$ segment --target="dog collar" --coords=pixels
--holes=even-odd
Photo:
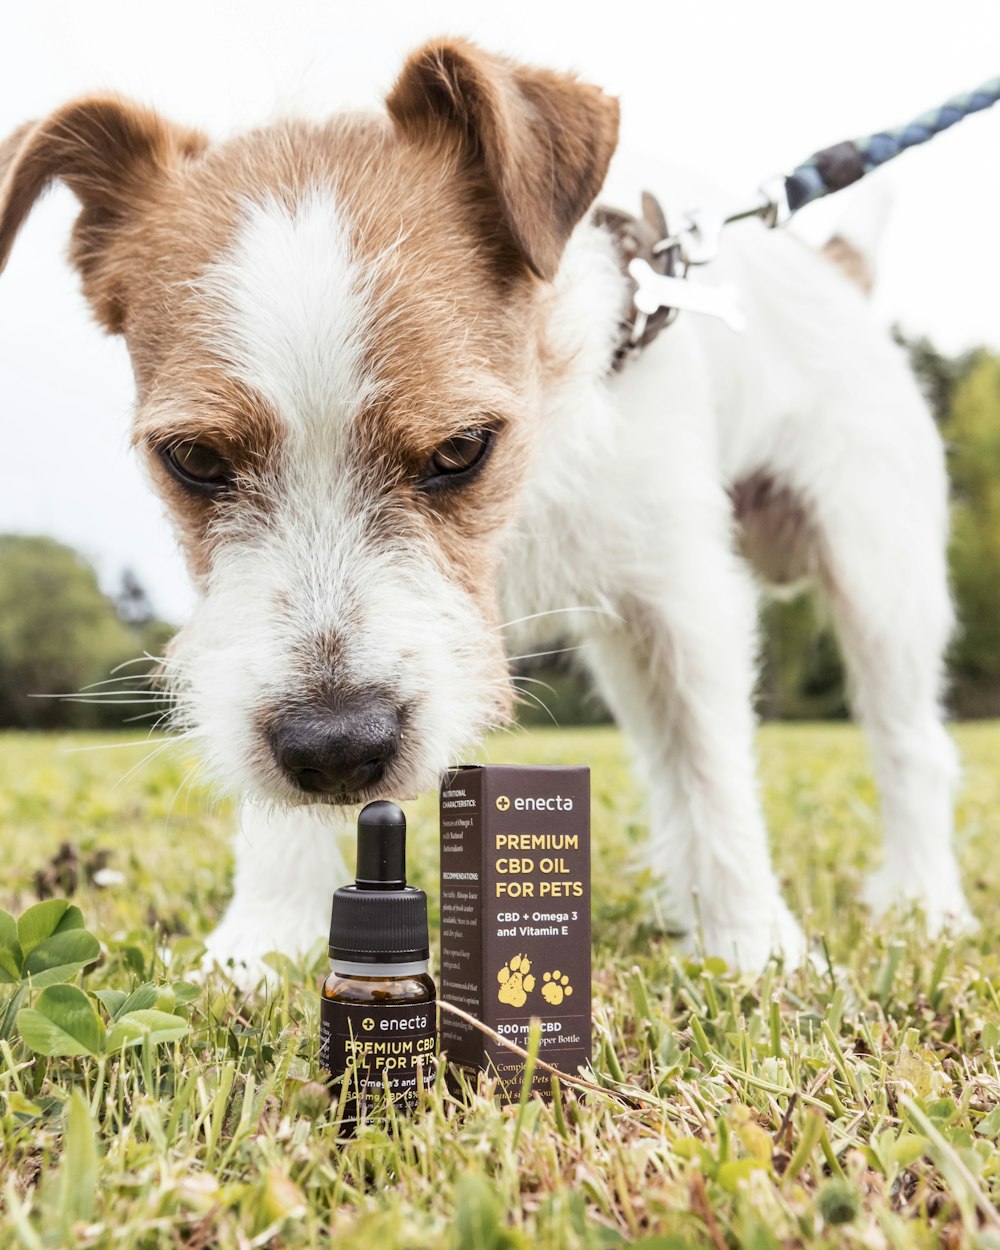
[[[632,271],[633,262],[642,261],[656,274],[667,277],[680,277],[681,250],[670,238],[665,215],[659,203],[651,193],[643,191],[642,196],[642,217],[636,217],[619,209],[598,205],[593,214],[594,223],[609,232],[614,242],[620,265],[628,281],[628,299],[620,315],[618,340],[610,362],[610,372],[620,372],[629,360],[655,339],[659,333],[674,321],[680,309],[672,306],[661,306],[651,313],[642,311],[637,302],[639,282]]]
[[[732,282],[712,283],[689,281],[690,268],[708,264],[717,254],[723,226],[752,213],[738,212],[726,216],[700,209],[686,213],[681,228],[671,236],[662,208],[650,192],[642,192],[642,218],[637,218],[620,210],[597,206],[593,220],[611,233],[628,286],[628,298],[619,323],[619,339],[611,358],[610,371],[617,372],[651,342],[684,310],[718,318],[734,331],[742,331],[746,324],[736,286]]]

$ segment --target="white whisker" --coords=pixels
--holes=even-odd
[[[588,612],[608,616],[620,621],[624,619],[617,613],[609,609],[593,606],[580,606],[576,607],[565,607],[538,612],[513,620],[504,622],[494,628],[494,632],[533,620],[559,614],[582,612]]]
[[[548,650],[508,657],[508,663],[513,663],[543,657],[568,653],[578,651],[583,649],[583,645],[576,645],[568,647]]]
[[[129,666],[143,662],[149,662],[155,664],[164,664],[168,661],[166,657],[153,656],[148,653],[143,653],[143,655],[127,661],[122,662],[110,670],[112,675]]]
[[[91,683],[80,688],[80,693],[95,691],[100,687],[119,684],[129,682],[140,681],[153,676],[153,672],[146,674],[140,674],[134,673],[106,679],[102,681]]]
[[[111,794],[115,793],[119,787],[141,768],[150,763],[162,753],[178,744],[179,739],[172,737],[167,737],[158,747],[126,771],[111,788]]]
[[[152,735],[155,730],[151,729],[149,735],[143,739],[124,742],[106,743],[80,747],[69,747],[61,749],[63,754],[69,754],[93,751],[108,750],[138,746],[149,746],[153,739]],[[169,736],[167,741],[178,742],[195,738],[199,736],[195,731],[190,731]]]
[[[558,697],[556,690],[548,683],[540,679],[527,676],[519,673],[519,675],[514,675],[511,679],[515,685],[520,682],[528,682],[539,685],[550,691],[553,696]]]
[[[518,697],[524,699],[529,699],[543,710],[557,727],[559,723],[556,718],[546,704],[540,698],[529,691],[518,689]]]
[[[164,817],[164,829],[166,829],[178,798],[187,789],[189,800],[192,787],[204,770],[204,761],[196,760],[175,791]],[[187,813],[187,808],[185,808],[185,816]]]
[[[61,701],[96,706],[108,706],[121,705],[128,706],[154,703],[161,704],[168,701],[167,696],[149,694],[145,692],[135,692],[138,697],[124,698],[115,697],[99,698],[90,696],[70,695],[49,696],[45,695],[29,695],[33,698],[54,698]],[[130,692],[113,692],[117,694]]]

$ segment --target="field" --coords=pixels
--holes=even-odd
[[[0,736],[0,906],[16,916],[37,899],[37,886],[71,896],[105,949],[99,966],[74,978],[90,995],[156,983],[156,1007],[188,1020],[183,1037],[92,1057],[40,1058],[14,1032],[0,1047],[0,1247],[336,1247],[340,1250],[474,1250],[726,1247],[1000,1247],[1000,1069],[1000,965],[996,954],[1000,924],[1000,727],[979,723],[955,729],[967,768],[958,813],[959,849],[968,894],[983,927],[974,938],[929,943],[909,916],[874,925],[857,902],[861,877],[878,862],[877,803],[861,740],[849,726],[765,727],[759,736],[765,799],[785,894],[824,954],[814,967],[788,975],[774,964],[760,977],[734,977],[721,962],[684,960],[657,929],[644,875],[635,868],[644,835],[641,797],[629,777],[624,741],[612,730],[534,731],[489,743],[493,760],[590,762],[594,776],[595,1089],[501,1110],[487,1090],[454,1089],[440,1075],[419,1115],[339,1141],[316,1096],[317,979],[326,964],[322,933],[311,961],[287,969],[282,989],[266,999],[243,997],[218,976],[196,996],[184,986],[228,894],[230,810],[194,782],[193,761],[174,745],[129,772],[149,752],[113,738]],[[436,811],[431,797],[411,806],[411,875],[431,896],[433,935],[437,904]],[[122,874],[101,888],[89,879],[102,866]],[[102,994],[102,1018],[121,997]]]

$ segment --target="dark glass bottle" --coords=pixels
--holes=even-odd
[[[412,1110],[420,1083],[427,1076],[437,1043],[436,988],[427,970],[429,957],[426,895],[405,883],[405,815],[395,804],[379,801],[368,805],[359,816],[356,884],[335,891],[330,936],[331,971],[321,990],[321,1062],[328,1072],[333,1092],[345,1123],[381,1113],[390,1097],[397,1110]]]

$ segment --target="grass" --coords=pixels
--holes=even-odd
[[[181,1040],[100,1060],[35,1058],[18,1040],[0,1048],[0,1247],[166,1247],[337,1246],[339,1250],[598,1248],[626,1245],[661,1250],[695,1247],[1000,1247],[999,1047],[1000,726],[981,724],[956,728],[967,771],[959,808],[959,849],[970,899],[983,924],[976,938],[928,943],[909,916],[875,926],[857,903],[860,879],[877,858],[875,793],[859,736],[848,726],[767,727],[761,732],[762,778],[778,867],[790,902],[829,954],[829,968],[737,978],[717,961],[687,961],[655,931],[635,864],[644,835],[641,799],[629,777],[623,740],[611,730],[537,732],[490,743],[493,760],[590,762],[594,781],[595,1081],[604,1091],[502,1109],[489,1093],[435,1083],[420,1114],[343,1142],[313,1104],[318,1008],[315,985],[326,961],[319,933],[315,959],[288,969],[283,988],[265,1001],[242,998],[219,977],[187,1009],[192,1031]],[[0,737],[0,906],[17,913],[36,899],[34,878],[67,842],[73,852],[47,874],[58,893],[81,878],[73,898],[106,948],[102,964],[77,981],[91,991],[185,977],[228,896],[230,812],[188,781],[192,763],[178,747],[124,777],[136,749],[69,751],[114,739]],[[410,806],[413,877],[429,891],[436,920],[436,815],[432,797]],[[87,881],[87,870],[106,861],[125,881],[102,889]]]

